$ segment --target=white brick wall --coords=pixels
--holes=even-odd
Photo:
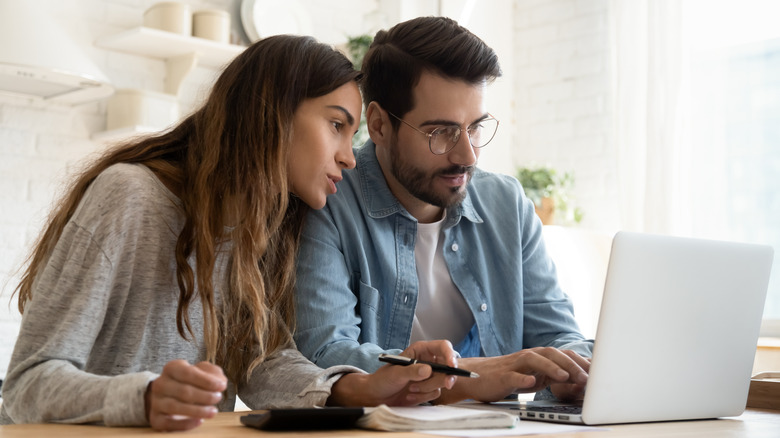
[[[514,41],[515,61],[514,65],[515,115],[513,159],[515,166],[536,165],[549,165],[561,171],[573,171],[575,178],[574,203],[582,208],[586,215],[581,226],[611,232],[617,226],[616,205],[612,200],[616,194],[613,149],[609,142],[610,119],[608,70],[609,62],[607,26],[608,14],[608,0],[517,0],[515,4]]]
[[[498,50],[505,76],[490,88],[488,96],[490,110],[501,115],[501,136],[482,153],[481,165],[490,170],[512,174],[515,166],[530,163],[547,164],[576,173],[576,202],[587,212],[583,226],[611,230],[615,174],[610,156],[606,27],[608,0],[491,0],[478,4],[468,27]],[[7,302],[17,280],[11,273],[19,266],[69,173],[88,155],[104,147],[89,137],[105,128],[105,101],[68,109],[0,100],[0,287],[0,378],[5,375],[20,319],[14,303]],[[48,0],[58,22],[62,23],[118,88],[143,88],[161,92],[165,70],[162,61],[100,49],[91,44],[97,37],[140,25],[143,11],[157,1],[153,0]],[[336,2],[321,0],[299,0],[313,16],[314,36],[330,43],[342,43],[348,35],[368,33],[393,24],[397,17],[386,14],[392,9],[400,18],[412,4],[419,13],[432,14],[438,2],[416,3],[405,0],[351,0]],[[198,67],[184,80],[180,102],[183,114],[191,109],[207,91],[216,72]],[[239,0],[187,0],[194,8],[213,7],[231,10],[233,21],[238,20]],[[464,1],[446,0],[444,11],[454,17]],[[240,26],[234,23],[235,31],[240,34]]]

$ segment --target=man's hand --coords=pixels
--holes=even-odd
[[[183,360],[174,360],[166,364],[160,376],[148,385],[145,398],[147,417],[152,428],[161,431],[189,430],[200,425],[204,419],[213,417],[217,412],[216,404],[222,399],[222,392],[227,388],[227,379],[219,366],[206,362],[201,362],[195,365],[191,365]]]
[[[451,389],[458,377],[432,372],[430,365],[420,364],[408,365],[410,366],[385,365],[372,374],[359,374],[355,373],[345,374],[334,385],[327,404],[345,406],[375,406],[382,404],[401,406],[415,405],[433,400],[441,396],[442,388]],[[451,366],[457,366],[456,355],[449,341],[421,341],[413,344],[400,354],[412,358],[445,364]]]
[[[590,361],[570,350],[561,350],[550,347],[536,347],[503,356],[486,358],[461,358],[460,365],[464,368],[477,373],[481,376],[475,379],[460,378],[451,391],[443,391],[442,396],[436,403],[452,403],[469,398],[485,402],[498,401],[513,393],[528,392],[535,392],[550,386],[554,395],[560,399],[572,400],[582,397],[587,381]]]

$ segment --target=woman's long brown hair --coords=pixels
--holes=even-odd
[[[290,343],[294,317],[293,297],[295,260],[303,219],[309,207],[288,192],[287,164],[295,111],[303,100],[324,95],[359,77],[349,60],[329,46],[316,42],[313,38],[284,35],[266,38],[252,45],[227,66],[216,82],[205,104],[171,131],[122,146],[105,154],[78,176],[53,211],[38,241],[33,248],[16,293],[20,313],[32,298],[34,282],[90,184],[104,170],[115,163],[142,163],[175,190],[181,200],[186,221],[178,237],[175,254],[179,295],[176,319],[179,332],[185,339],[193,335],[187,311],[197,297],[202,302],[207,359],[223,367],[231,382],[242,383],[267,354]],[[213,276],[218,251],[230,251],[229,291],[220,291],[219,305],[216,301]],[[194,255],[194,271],[188,260]]]

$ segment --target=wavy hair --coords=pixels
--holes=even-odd
[[[325,95],[351,81],[359,81],[360,75],[344,55],[310,37],[282,35],[265,38],[250,46],[224,69],[204,104],[170,131],[120,146],[99,158],[76,177],[66,193],[53,210],[42,233],[28,257],[21,281],[13,293],[18,293],[18,308],[21,313],[32,296],[34,282],[90,184],[105,169],[117,163],[139,163],[147,166],[178,195],[182,202],[185,223],[178,237],[175,254],[179,295],[176,318],[179,334],[186,339],[194,335],[187,311],[197,297],[202,304],[207,359],[221,366],[233,382],[244,382],[254,368],[270,353],[289,344],[295,321],[293,301],[294,267],[302,224],[308,206],[289,193],[287,164],[294,112],[304,100]],[[223,291],[217,304],[213,282],[216,257],[220,250],[230,251],[229,290]],[[192,255],[194,268],[187,261]]]

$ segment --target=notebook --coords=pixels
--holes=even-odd
[[[335,407],[313,408],[271,409],[262,413],[242,415],[240,419],[243,425],[264,430],[281,431],[340,429],[359,427],[364,429],[388,431],[438,430],[443,429],[468,429],[513,428],[517,423],[518,417],[505,412],[492,411],[451,406],[433,406],[391,407],[381,405],[377,407],[359,407],[347,408]]]
[[[773,257],[771,246],[623,232],[614,235],[587,388],[580,413],[566,411],[574,406],[548,402],[501,402],[494,405],[518,411],[521,419],[527,419],[588,424],[608,424],[699,419],[741,415],[745,407]],[[559,412],[538,410],[553,404]]]

